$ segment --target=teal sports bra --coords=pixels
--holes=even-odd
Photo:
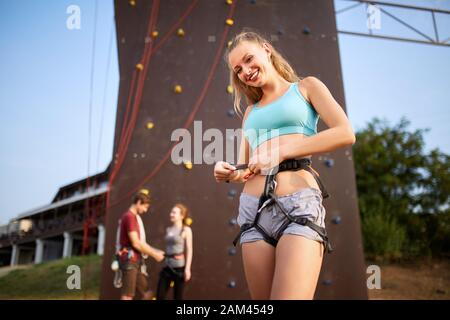
[[[283,135],[299,133],[309,136],[317,134],[317,127],[319,115],[308,101],[303,97],[298,88],[298,82],[291,84],[288,90],[280,97],[265,106],[259,107],[257,103],[253,106],[247,117],[243,127],[244,135],[253,151],[262,143],[275,137]]]

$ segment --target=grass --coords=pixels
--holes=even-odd
[[[14,270],[0,278],[0,299],[98,299],[99,295],[101,261],[102,257],[95,255],[81,257],[75,257],[63,259],[32,266],[30,268]],[[67,273],[67,268],[71,265],[76,265],[80,267],[81,273],[81,289],[68,290],[67,286],[67,279],[72,275]]]

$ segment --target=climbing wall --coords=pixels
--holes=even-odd
[[[232,241],[239,229],[236,223],[239,195],[244,185],[216,183],[213,176],[213,165],[195,163],[192,154],[191,163],[173,164],[170,155],[174,144],[171,140],[171,133],[178,128],[186,128],[192,136],[192,143],[203,150],[210,142],[202,142],[201,133],[210,128],[217,128],[224,133],[226,128],[235,129],[241,127],[241,120],[233,111],[231,95],[227,91],[228,71],[222,57],[229,40],[244,27],[251,27],[263,33],[285,56],[300,76],[314,75],[325,83],[341,106],[345,105],[333,2],[322,0],[254,0],[227,1],[223,0],[151,0],[115,0],[115,8],[120,74],[120,85],[117,113],[113,168],[111,173],[106,226],[106,242],[101,285],[101,298],[106,299],[119,298],[119,290],[113,287],[113,274],[109,268],[114,250],[117,221],[130,204],[133,193],[142,188],[150,189],[152,201],[150,212],[143,216],[149,243],[163,249],[164,228],[169,225],[169,212],[176,202],[183,202],[189,207],[193,221],[194,253],[191,281],[186,288],[186,299],[244,299],[249,298],[244,276],[240,249],[233,248]],[[367,298],[363,252],[361,238],[354,170],[351,146],[334,152],[313,157],[313,165],[320,174],[332,196],[324,202],[327,211],[327,226],[335,251],[325,258],[316,293],[318,299]],[[160,265],[151,260],[149,264],[151,285],[155,291]],[[201,131],[194,130],[195,121],[201,121]],[[326,129],[321,122],[318,131]]]

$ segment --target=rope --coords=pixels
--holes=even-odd
[[[92,44],[91,60],[90,77],[89,104],[88,129],[88,157],[87,168],[86,191],[87,196],[85,202],[86,213],[85,220],[83,226],[83,234],[82,255],[84,256],[89,245],[89,228],[91,223],[90,200],[89,196],[90,178],[90,169],[91,147],[92,125],[92,114],[93,94],[94,78],[95,64],[96,34],[97,20],[98,4],[98,0],[96,0],[94,10],[94,22]],[[86,299],[86,290],[83,290],[84,299]],[[88,273],[89,266],[87,262],[87,269],[84,273]]]
[[[100,153],[100,149],[102,140],[103,132],[104,117],[104,113],[106,102],[106,93],[109,81],[109,73],[111,56],[112,48],[113,33],[114,29],[114,24],[112,24],[111,27],[109,42],[108,49],[107,67],[106,71],[105,82],[103,93],[103,97],[101,115],[100,130],[97,151],[96,172],[98,172]]]
[[[119,141],[118,152],[118,157],[117,162],[114,167],[110,176],[110,184],[112,184],[117,173],[122,165],[131,137],[132,128],[134,128],[138,113],[140,105],[140,100],[142,96],[143,86],[145,81],[145,77],[147,73],[151,49],[153,45],[153,41],[146,44],[142,61],[144,68],[139,74],[135,97],[131,113],[130,124],[125,130],[122,141]],[[150,35],[156,22],[155,22],[159,6],[159,0],[155,0],[152,7],[147,33],[148,37]],[[127,105],[127,110],[129,107]],[[134,72],[136,73],[136,69]]]
[[[131,93],[134,88],[134,82],[137,71],[134,69],[132,80],[131,87],[125,114],[125,119],[122,128],[120,138],[118,142],[118,150],[116,153],[118,158],[110,177],[110,186],[112,184],[118,171],[119,171],[123,162],[131,137],[131,133],[133,132],[135,125],[135,120],[130,122],[130,124],[125,128],[128,122],[128,118],[131,99]],[[154,49],[147,52],[147,56],[144,52],[144,64],[143,79],[145,79],[147,72],[149,58],[165,43],[178,27],[189,15],[198,2],[198,0],[194,0],[191,4],[174,25],[170,29]],[[137,109],[139,107],[143,89],[143,83],[140,89],[137,90],[135,100],[138,99]],[[137,117],[137,110],[134,109],[133,113],[135,118]],[[148,37],[151,34],[152,28],[150,27],[148,31]],[[147,61],[145,61],[145,57],[147,57]],[[148,47],[146,44],[146,50]]]
[[[216,53],[212,67],[211,67],[206,81],[198,98],[191,111],[189,116],[185,122],[183,128],[187,129],[192,123],[196,114],[197,113],[209,87],[218,64],[225,42],[229,30],[229,26],[225,26],[221,39],[219,47]],[[120,198],[112,204],[109,204],[109,198],[108,196],[107,208],[113,207],[119,203],[124,200],[128,200],[138,189],[155,175],[156,175],[164,163],[168,160],[173,148],[180,142],[175,142],[172,146],[166,153],[162,159],[151,172],[149,175],[148,175],[137,184],[124,196]],[[235,8],[236,2],[232,2],[234,3],[230,6],[230,10],[228,14],[228,19],[232,18]],[[111,190],[111,183],[109,191]]]
[[[90,168],[91,146],[91,137],[92,113],[93,91],[94,74],[95,64],[96,33],[98,4],[98,0],[95,1],[94,16],[93,38],[92,41],[91,61],[90,76],[89,104],[88,127],[88,152],[87,171],[86,188],[86,192],[87,196],[85,201],[86,213],[86,217],[84,222],[83,231],[83,238],[82,255],[85,255],[87,247],[89,246],[88,235],[88,231],[90,224],[90,201],[89,197],[90,177]]]

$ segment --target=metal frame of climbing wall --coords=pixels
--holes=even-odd
[[[251,27],[265,35],[288,60],[302,78],[312,74],[324,82],[340,105],[345,109],[345,104],[333,1],[324,0],[262,0],[252,1],[198,0],[131,1],[115,0],[115,9],[120,75],[113,166],[111,173],[106,222],[106,237],[101,286],[101,299],[119,298],[120,290],[113,288],[113,274],[110,267],[115,246],[115,238],[118,219],[130,204],[133,193],[142,188],[150,189],[152,201],[150,212],[143,216],[147,232],[147,240],[154,246],[163,248],[164,231],[169,222],[169,211],[176,202],[186,203],[191,212],[193,221],[194,251],[191,280],[186,287],[185,295],[186,299],[248,299],[249,295],[244,276],[240,249],[233,249],[232,242],[238,230],[236,223],[239,195],[244,185],[216,183],[213,174],[213,165],[201,164],[174,164],[170,157],[172,147],[171,134],[176,128],[187,128],[195,141],[194,121],[202,121],[202,129],[216,128],[225,133],[225,129],[240,128],[241,120],[233,111],[231,95],[227,91],[229,75],[222,57],[228,41],[244,27]],[[364,257],[361,237],[354,168],[351,146],[333,152],[313,156],[313,165],[319,172],[331,195],[324,203],[327,213],[326,225],[336,251],[325,257],[315,297],[319,299],[367,299]],[[151,287],[155,290],[160,266],[152,260],[149,264]],[[327,128],[320,121],[319,131]],[[208,144],[200,139],[203,148]]]

